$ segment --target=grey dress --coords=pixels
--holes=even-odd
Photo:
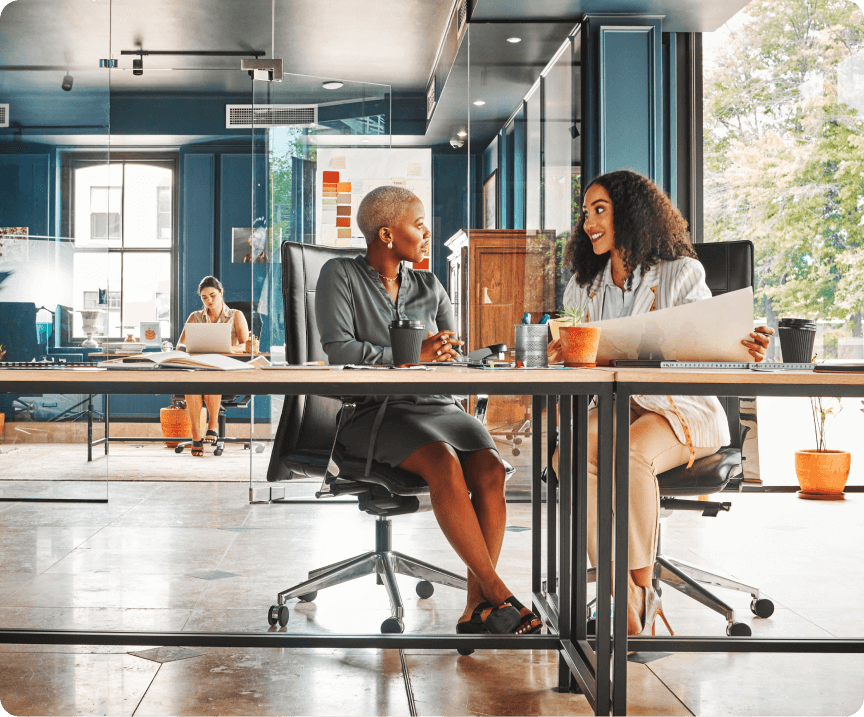
[[[401,284],[395,304],[385,289],[377,273],[363,257],[334,258],[322,267],[316,290],[316,319],[323,348],[331,364],[390,364],[392,359],[388,326],[395,319],[421,320],[433,334],[446,329],[455,329],[451,303],[442,285],[432,273],[400,267]],[[496,449],[493,440],[481,422],[465,413],[450,395],[397,395],[385,400],[384,396],[370,396],[359,398],[353,418],[342,428],[338,439],[350,455],[396,466],[422,446],[435,442],[445,442],[452,446],[460,456],[487,448]]]

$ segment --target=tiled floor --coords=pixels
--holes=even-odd
[[[108,504],[0,503],[0,627],[167,631],[269,631],[265,615],[277,592],[305,578],[307,571],[368,549],[373,543],[373,521],[350,504],[249,505],[247,484],[111,482]],[[46,646],[0,645],[0,704],[14,715],[409,714],[409,701],[398,652],[390,650],[303,650],[194,648],[189,655],[147,653],[148,647]],[[664,553],[724,571],[759,586],[778,607],[770,620],[751,616],[748,596],[723,593],[757,637],[864,636],[864,530],[864,494],[852,494],[842,503],[803,502],[791,494],[732,495],[733,511],[714,519],[677,514],[663,523]],[[680,653],[628,665],[628,711],[632,714],[836,715],[854,713],[864,701],[864,655],[710,654]],[[556,692],[557,656],[546,652],[480,651],[466,658],[449,651],[406,650],[405,661],[419,715],[590,714],[584,697]],[[291,619],[284,632],[374,633],[389,611],[384,590],[370,578],[322,591],[314,603],[291,603]],[[430,600],[418,599],[411,579],[400,578],[408,632],[451,633],[464,597],[453,589],[439,588]],[[458,571],[461,566],[429,513],[394,519],[393,530],[395,549]],[[667,588],[663,595],[666,613],[677,634],[724,635],[724,619]],[[504,577],[522,599],[528,598],[531,532],[507,532],[501,563]],[[528,505],[514,503],[509,510],[509,525],[528,526]],[[312,486],[293,486],[311,496]]]

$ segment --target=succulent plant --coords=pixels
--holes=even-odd
[[[573,306],[569,306],[565,305],[563,310],[560,314],[560,318],[570,323],[570,325],[575,326],[583,322],[587,308],[587,298],[585,301]]]

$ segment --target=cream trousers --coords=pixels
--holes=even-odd
[[[659,518],[659,496],[656,476],[677,466],[686,464],[690,457],[689,448],[678,440],[666,419],[631,402],[630,409],[629,519],[628,534],[629,569],[634,570],[653,565],[657,549]],[[597,410],[593,406],[588,413],[587,539],[588,555],[593,566],[597,565]],[[695,459],[699,459],[718,451],[718,447],[695,448]],[[557,447],[553,457],[553,467],[558,474],[558,452]]]

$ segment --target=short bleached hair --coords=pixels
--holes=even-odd
[[[357,223],[366,240],[367,246],[372,244],[379,237],[379,232],[382,227],[390,227],[396,224],[405,210],[406,205],[418,198],[414,192],[398,186],[385,185],[375,188],[366,195],[361,202],[357,212]]]

